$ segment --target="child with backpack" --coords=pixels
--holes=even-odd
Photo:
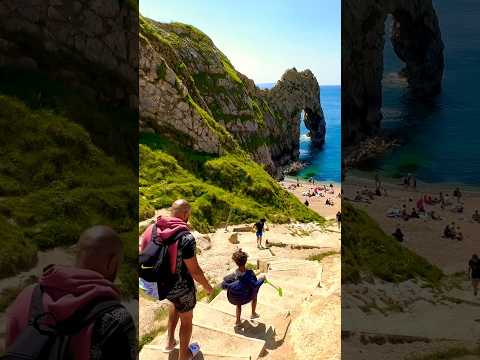
[[[242,306],[250,302],[252,308],[251,319],[257,318],[260,316],[256,313],[257,297],[258,291],[266,279],[265,275],[261,275],[257,278],[254,272],[246,269],[248,254],[239,249],[232,255],[232,259],[238,267],[235,271],[225,277],[222,283],[222,288],[227,290],[227,297],[230,303],[236,306],[236,328],[241,327],[241,311]]]

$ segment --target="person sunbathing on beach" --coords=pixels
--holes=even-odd
[[[474,214],[472,216],[472,220],[476,222],[480,222],[480,212],[479,214],[478,210],[475,210]]]
[[[230,303],[236,306],[236,322],[235,329],[239,329],[242,325],[241,318],[242,306],[251,302],[251,320],[260,317],[256,312],[257,298],[259,289],[262,286],[266,279],[266,275],[261,275],[257,278],[254,272],[246,269],[248,254],[239,249],[232,255],[232,259],[238,267],[234,272],[224,277],[222,284],[221,283],[222,288],[227,290],[227,298]]]
[[[455,222],[452,222],[451,225],[447,225],[444,230],[444,237],[452,239],[455,239],[457,235],[456,231]]]
[[[442,220],[442,218],[438,215],[436,214],[434,210],[433,209],[430,213],[429,211],[429,216],[430,216],[432,220]]]
[[[462,194],[459,187],[457,187],[453,192],[453,196],[457,198],[457,203],[460,203],[462,195]]]
[[[444,229],[443,234],[444,237],[447,238],[452,238],[452,232],[450,226],[447,224]]]
[[[424,213],[425,213],[424,201],[421,197],[417,202],[416,205],[419,212]]]
[[[444,209],[446,205],[445,198],[442,192],[439,193],[441,208]]]
[[[463,241],[464,237],[463,236],[463,232],[462,234],[461,230],[459,226],[457,228],[456,235],[456,239],[459,241]]]
[[[402,242],[404,241],[404,235],[400,228],[398,226],[395,231],[392,235],[397,241]]]
[[[419,214],[417,212],[415,208],[412,208],[412,211],[410,215],[410,218],[419,218]]]

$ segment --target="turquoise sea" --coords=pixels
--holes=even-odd
[[[311,146],[310,138],[307,136],[308,132],[302,120],[301,124],[300,153],[300,160],[306,161],[309,165],[298,174],[303,177],[309,177],[313,176],[316,180],[323,181],[340,182],[341,178],[341,85],[336,85],[324,86],[320,86],[320,98],[326,122],[326,135],[325,144],[322,149],[316,149]],[[270,88],[274,84],[259,84],[258,86],[262,88]]]
[[[480,58],[480,3],[476,0],[433,0],[439,18],[444,44],[445,67],[442,93],[431,101],[422,104],[411,98],[405,84],[395,80],[395,73],[404,66],[396,57],[389,41],[385,44],[385,79],[389,79],[384,87],[383,94],[383,130],[400,138],[405,143],[402,147],[371,163],[368,167],[378,169],[388,176],[397,176],[406,172],[415,172],[420,180],[427,182],[436,182],[459,183],[474,185],[480,184],[480,102],[478,98],[478,89],[480,81],[480,68],[477,63]]]

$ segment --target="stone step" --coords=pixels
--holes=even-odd
[[[263,303],[261,298],[257,302],[256,312],[261,316],[253,321],[255,323],[262,323],[267,324],[273,328],[276,334],[282,337],[285,333],[291,321],[290,310],[270,303]],[[208,305],[232,315],[236,315],[236,307],[230,303],[227,298],[226,291],[221,291]],[[251,313],[251,305],[247,304],[242,307],[242,317],[249,318]]]
[[[299,304],[310,296],[311,292],[310,290],[306,290],[294,289],[292,287],[288,287],[280,286],[282,288],[283,296],[279,296],[278,291],[268,284],[264,284],[260,289],[258,295],[258,302],[273,304],[277,306],[293,309]],[[273,284],[279,287],[279,284],[275,283]]]
[[[244,336],[230,332],[225,331],[208,326],[193,324],[192,338],[191,342],[197,342],[200,346],[203,359],[215,359],[219,358],[236,359],[248,359],[255,360],[259,357],[263,350],[265,345],[265,341],[253,338],[248,338]],[[151,343],[145,346],[140,353],[140,360],[178,360],[178,351],[174,351],[170,353],[163,353],[162,348],[165,343],[166,333],[154,339]],[[180,326],[177,326],[177,332],[176,337],[178,340],[178,333]]]
[[[229,332],[234,332],[249,338],[264,340],[268,342],[274,341],[274,330],[271,326],[259,321],[249,319],[250,311],[244,310],[241,318],[242,320],[242,325],[241,329],[237,330],[234,329],[236,322],[236,316],[234,313],[221,310],[209,304],[198,302],[195,308],[194,313],[193,323],[202,326],[213,326],[217,329]]]
[[[322,264],[314,264],[316,265],[293,268],[289,267],[276,267],[268,270],[267,275],[269,278],[272,277],[288,279],[297,281],[301,283],[308,280],[320,280],[321,275],[322,271]]]

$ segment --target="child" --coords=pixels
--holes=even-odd
[[[222,288],[227,290],[227,297],[230,303],[236,306],[236,328],[240,327],[241,323],[241,306],[251,302],[252,310],[251,319],[257,318],[260,316],[256,313],[257,297],[258,291],[259,289],[266,279],[264,275],[262,275],[257,279],[254,272],[246,269],[248,254],[239,249],[231,257],[238,267],[235,272],[226,276],[222,283]]]

